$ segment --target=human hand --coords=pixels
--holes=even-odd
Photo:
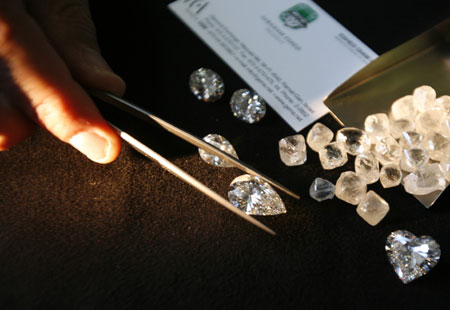
[[[35,128],[35,124],[39,124],[61,140],[70,144],[92,160],[99,163],[109,163],[117,157],[120,151],[120,139],[103,119],[91,99],[80,85],[110,92],[121,96],[125,90],[125,83],[121,78],[114,74],[100,54],[96,39],[95,28],[90,16],[88,0],[0,0],[0,150],[6,150],[31,135]]]

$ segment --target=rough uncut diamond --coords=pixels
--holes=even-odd
[[[229,201],[236,207],[250,215],[276,215],[286,213],[286,209],[280,197],[267,182],[255,176],[245,174],[234,179],[230,185],[230,189],[228,193]]]
[[[335,193],[336,197],[346,202],[354,205],[358,205],[365,194],[366,194],[367,188],[364,178],[363,178],[352,171],[342,172],[336,183],[336,188]]]
[[[288,166],[294,166],[301,165],[306,162],[307,158],[306,146],[304,137],[300,134],[289,136],[284,138],[279,141],[279,147],[280,157],[284,164]]]
[[[429,132],[425,135],[423,143],[428,152],[431,159],[437,161],[441,161],[446,155],[450,150],[450,139],[439,133],[435,132]]]
[[[399,162],[401,157],[401,152],[402,150],[400,146],[394,138],[390,136],[387,136],[376,143],[374,150],[374,154],[381,164],[384,165],[391,162]]]
[[[439,105],[440,110],[443,111],[446,116],[449,116],[450,114],[450,96],[446,95],[436,98],[435,103],[438,107]]]
[[[392,118],[396,120],[399,119],[414,119],[417,113],[417,111],[413,101],[413,96],[411,95],[407,95],[396,100],[391,106],[391,114]]]
[[[319,158],[323,169],[328,170],[343,166],[348,160],[348,156],[346,150],[343,145],[339,142],[333,142],[324,146],[319,152]]]
[[[376,143],[379,139],[388,136],[390,133],[390,125],[388,116],[384,113],[376,113],[378,114],[373,114],[366,117],[364,125],[365,132],[369,137],[372,144]]]
[[[445,179],[449,182],[450,182],[450,153],[447,153],[446,155],[440,163],[440,167],[444,175]]]
[[[409,131],[407,132],[403,132],[399,140],[399,143],[401,147],[406,149],[409,148],[419,148],[422,144],[423,139],[423,135],[419,133],[413,131]]]
[[[430,131],[436,131],[436,132],[440,130],[443,122],[445,121],[442,111],[436,110],[431,110],[420,113],[415,120],[416,127],[416,131],[420,132],[420,133],[424,134]]]
[[[428,273],[439,261],[441,253],[439,244],[430,236],[422,236],[418,238],[411,233],[405,230],[398,230],[390,234],[387,239],[385,248],[388,258],[396,273],[402,282],[406,284]]]
[[[416,108],[419,112],[422,112],[427,110],[430,109],[436,98],[436,94],[435,90],[431,87],[426,85],[418,87],[414,90],[413,94],[413,98],[414,104]]]
[[[401,119],[395,120],[391,119],[390,122],[390,132],[391,136],[397,139],[401,138],[403,132],[409,132],[414,130],[415,129],[415,125],[413,121],[409,119]]]
[[[370,141],[368,137],[365,132],[357,128],[351,127],[347,127],[339,130],[336,135],[336,141],[342,143],[349,154],[355,155],[366,152],[370,149]]]
[[[362,218],[368,223],[373,226],[377,225],[386,215],[389,211],[389,204],[381,197],[376,193],[370,189],[364,196],[361,201],[358,205],[356,211],[361,218]]]
[[[402,172],[398,164],[396,163],[388,163],[382,167],[380,173],[380,181],[382,185],[384,188],[388,188],[397,186],[401,183],[402,177]]]
[[[326,145],[332,141],[334,135],[332,131],[327,127],[321,123],[316,123],[307,134],[307,143],[311,149],[317,152],[321,149]]]
[[[189,85],[192,92],[199,100],[206,102],[213,102],[221,98],[224,93],[224,84],[222,78],[216,73],[210,69],[206,68],[200,68],[192,73],[189,80]]]
[[[266,105],[264,100],[259,95],[254,92],[247,89],[241,89],[234,92],[231,99],[230,105],[234,116],[241,120],[251,124],[259,121],[265,116],[266,110]]]
[[[403,149],[400,164],[401,169],[408,172],[413,172],[426,165],[429,161],[429,157],[428,153],[425,149],[415,148],[412,148],[408,149]]]
[[[335,191],[335,187],[334,184],[329,181],[325,179],[320,178],[316,178],[311,185],[309,191],[310,196],[314,199],[319,202],[321,202],[328,199],[332,199],[334,196]]]
[[[360,175],[365,179],[367,184],[371,184],[376,182],[379,178],[379,164],[377,159],[370,153],[364,153],[362,154],[358,154],[355,159],[355,172]]]
[[[441,128],[441,133],[448,138],[450,138],[450,118],[448,118],[444,120]]]
[[[403,179],[403,184],[405,191],[411,194],[416,195],[425,195],[438,190],[444,190],[446,185],[444,174],[439,165],[439,163],[434,163],[425,166],[416,171],[409,174]]]
[[[214,146],[236,158],[238,158],[238,155],[229,141],[220,135],[216,134],[209,134],[203,138],[204,141]],[[214,166],[221,167],[231,167],[233,166],[218,157],[203,150],[199,148],[199,153],[202,159],[209,164]]]

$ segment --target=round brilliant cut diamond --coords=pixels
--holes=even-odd
[[[212,70],[207,68],[200,68],[191,74],[189,81],[189,85],[192,92],[199,100],[206,102],[213,102],[219,99],[223,96],[224,92],[224,83],[221,77],[216,73]]]
[[[266,110],[266,105],[264,99],[254,92],[247,89],[241,89],[234,92],[231,99],[230,104],[233,115],[237,118],[241,120],[251,124],[259,121],[265,116]]]

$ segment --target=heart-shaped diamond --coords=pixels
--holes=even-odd
[[[393,232],[388,236],[385,247],[389,260],[400,279],[404,284],[408,283],[428,273],[439,261],[441,252],[439,244],[430,236],[422,236],[418,238],[413,234],[405,230],[398,230]]]

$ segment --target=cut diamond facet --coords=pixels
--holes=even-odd
[[[321,149],[326,145],[332,141],[334,135],[333,133],[329,128],[324,125],[320,123],[316,123],[307,134],[307,143],[311,149],[317,152]]]
[[[300,134],[289,136],[284,138],[279,141],[279,147],[280,157],[284,164],[288,166],[294,166],[301,165],[306,162],[307,158],[306,146],[304,137]]]
[[[220,135],[216,134],[209,134],[203,138],[204,141],[214,146],[236,158],[238,158],[238,155],[229,141]],[[218,157],[203,150],[199,148],[199,153],[201,158],[206,162],[211,165],[219,167],[231,167],[233,166]]]
[[[364,178],[358,175],[352,171],[342,172],[336,183],[336,188],[335,193],[336,197],[346,202],[354,205],[358,205],[365,194],[366,194],[367,188]]]
[[[314,199],[319,202],[321,202],[328,199],[332,199],[334,196],[335,191],[335,187],[334,184],[329,181],[325,179],[320,178],[316,178],[311,185],[309,191],[310,196]]]
[[[368,223],[373,226],[377,225],[386,215],[389,211],[389,204],[381,197],[376,193],[370,189],[364,196],[358,206],[356,210],[359,216],[365,220]]]
[[[405,230],[399,230],[391,233],[387,239],[385,248],[388,258],[396,273],[402,282],[406,284],[428,273],[438,262],[440,258],[441,252],[439,244],[430,236],[422,236],[418,238],[413,234]]]
[[[350,127],[339,129],[336,135],[336,141],[342,143],[346,150],[349,154],[354,155],[367,152],[370,148],[371,143],[366,133],[358,128]]]
[[[348,160],[348,156],[346,150],[343,145],[339,142],[333,142],[324,146],[319,152],[319,158],[323,169],[328,170],[334,169],[343,166]]]
[[[230,185],[230,189],[228,193],[229,201],[236,207],[250,215],[276,215],[286,213],[286,209],[280,197],[272,187],[268,183],[256,176],[245,174],[234,179]]]
[[[231,99],[230,104],[233,115],[237,118],[241,120],[251,124],[259,121],[265,116],[266,110],[266,105],[264,99],[254,92],[247,89],[241,89],[234,92]]]
[[[189,80],[189,85],[192,92],[199,100],[206,102],[213,102],[219,99],[223,96],[224,92],[224,84],[222,78],[216,73],[213,70],[205,68],[200,68],[192,73]]]

